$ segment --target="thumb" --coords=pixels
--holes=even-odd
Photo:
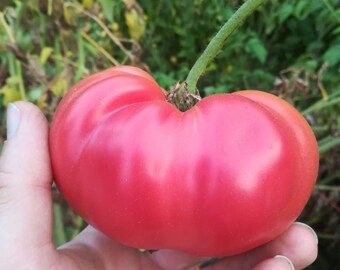
[[[5,259],[7,260],[13,256],[29,255],[28,252],[34,252],[38,249],[47,244],[51,244],[52,232],[52,218],[51,173],[48,149],[48,125],[45,117],[36,106],[27,102],[17,102],[8,106],[7,115],[7,140],[4,144],[0,160],[0,260]]]

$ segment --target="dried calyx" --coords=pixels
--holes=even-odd
[[[181,83],[177,82],[175,86],[172,87],[169,91],[167,95],[167,101],[171,103],[177,107],[180,111],[184,112],[188,110],[194,106],[197,102],[201,100],[201,97],[197,89],[195,94],[190,93],[188,90],[187,83],[185,82]]]

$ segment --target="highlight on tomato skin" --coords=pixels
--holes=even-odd
[[[112,68],[86,78],[73,87],[61,102],[51,124],[49,140],[52,164],[56,184],[71,206],[90,224],[117,241],[133,247],[149,249],[174,248],[196,255],[212,257],[234,255],[259,246],[277,237],[295,221],[307,202],[316,180],[318,169],[318,152],[316,140],[310,127],[301,115],[289,104],[276,96],[257,90],[240,91],[230,94],[218,94],[204,98],[188,111],[182,112],[167,101],[162,89],[150,75],[138,68],[125,66]]]

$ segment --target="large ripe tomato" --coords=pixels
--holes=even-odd
[[[131,67],[114,67],[85,79],[72,88],[62,101],[53,120],[50,131],[50,147],[55,179],[60,190],[74,209],[90,224],[122,243],[135,247],[149,249],[172,248],[203,256],[214,256],[231,255],[246,251],[273,239],[283,232],[297,217],[305,205],[310,195],[317,176],[318,164],[318,152],[316,140],[309,126],[302,116],[286,102],[270,94],[252,90],[206,97],[185,113],[166,101],[162,90],[151,76],[139,69]]]

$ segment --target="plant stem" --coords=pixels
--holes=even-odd
[[[81,34],[90,44],[92,46],[96,49],[96,51],[100,52],[109,62],[115,66],[121,65],[120,64],[116,59],[111,56],[109,52],[108,52],[100,45],[85,32],[83,31],[82,30]]]
[[[210,42],[202,54],[198,59],[190,71],[187,77],[186,81],[189,93],[194,94],[196,93],[196,85],[199,78],[202,75],[210,61],[218,54],[223,45],[226,40],[233,32],[236,29],[244,22],[246,18],[256,10],[265,0],[247,0],[232,16],[223,26]]]
[[[22,69],[20,61],[16,60],[15,63],[16,63],[16,67],[17,75],[19,79],[19,83],[18,81],[20,95],[22,100],[27,100],[27,98],[25,90],[24,82],[23,80]]]
[[[15,43],[15,39],[11,29],[9,25],[7,23],[3,12],[0,11],[0,22],[3,26],[7,34],[10,41],[10,42],[14,44]]]
[[[64,3],[65,7],[72,7],[76,9],[80,12],[87,16],[96,22],[103,30],[113,42],[114,44],[118,46],[127,57],[133,62],[134,58],[133,54],[128,50],[125,48],[120,39],[118,39],[114,34],[113,35],[109,29],[102,20],[98,17],[89,12],[88,12],[79,4],[68,2]]]

